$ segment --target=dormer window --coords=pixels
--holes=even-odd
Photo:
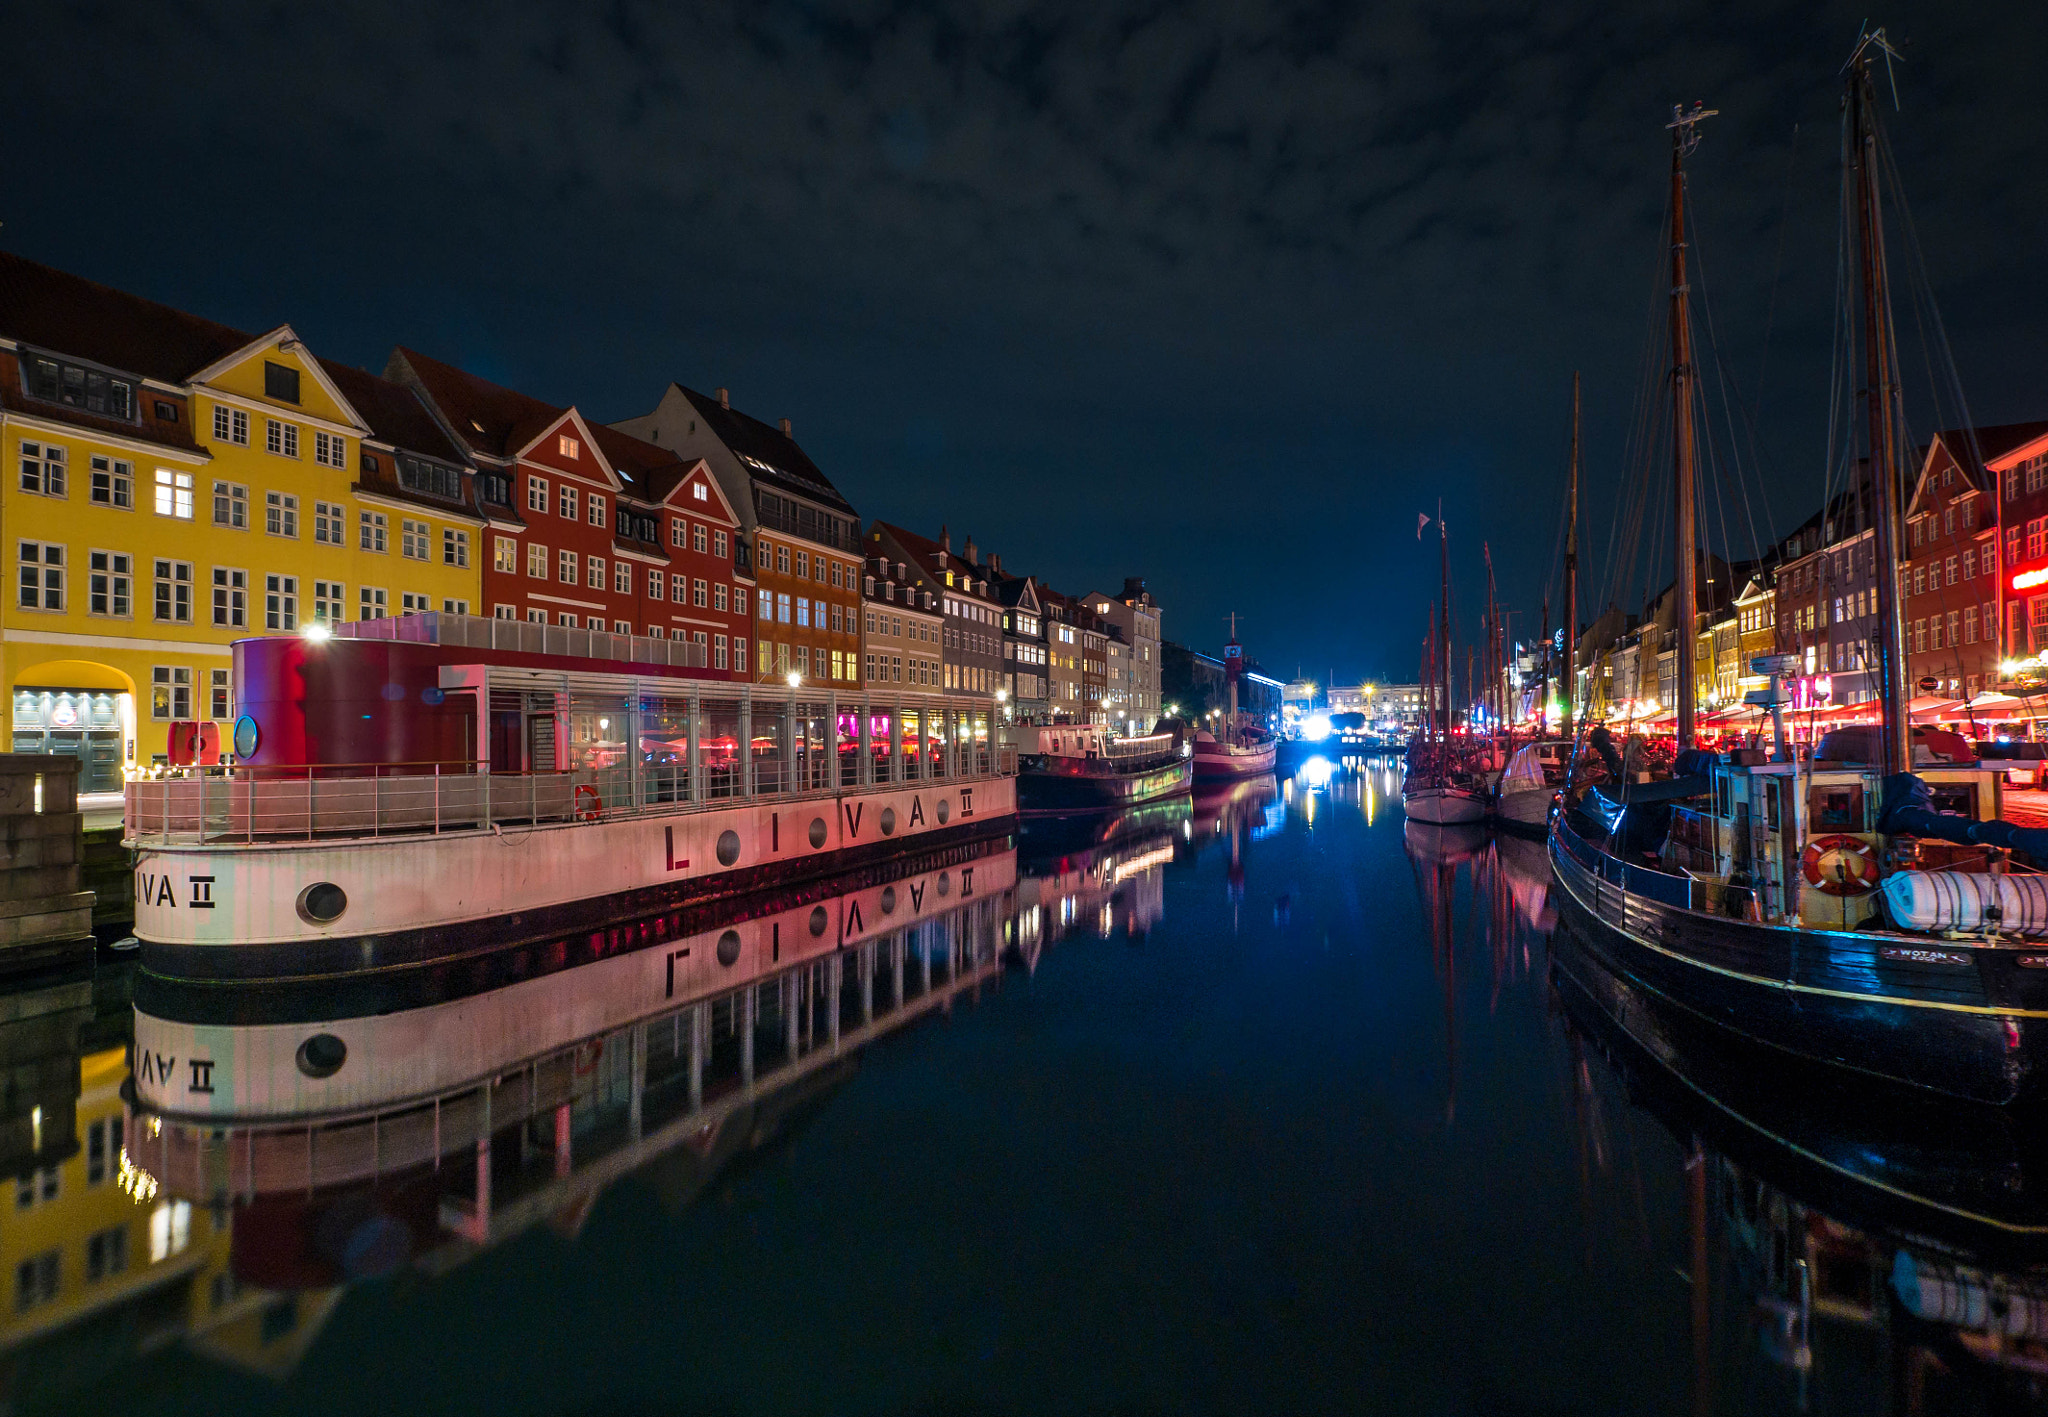
[[[268,398],[297,405],[300,401],[300,371],[296,368],[266,360],[264,367],[265,393]]]
[[[580,442],[577,438],[561,434],[558,438],[558,453],[563,457],[570,460],[580,460]]]
[[[133,382],[73,363],[41,355],[24,355],[20,364],[26,393],[32,398],[46,402],[62,404],[125,421],[133,421],[135,410]]]
[[[692,489],[692,495],[695,501],[705,502],[709,500],[707,487],[701,482],[694,485]]]

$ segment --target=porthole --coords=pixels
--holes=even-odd
[[[347,1050],[344,1041],[332,1034],[322,1033],[307,1038],[299,1047],[296,1054],[296,1065],[301,1073],[310,1078],[323,1079],[334,1076],[346,1062]]]
[[[825,845],[828,833],[827,826],[822,817],[815,817],[808,827],[808,838],[812,849],[820,849]]]
[[[950,799],[940,798],[936,806],[936,817],[939,824],[944,825],[950,820]]]
[[[323,925],[331,923],[343,914],[347,906],[347,896],[340,886],[327,882],[319,882],[308,886],[299,894],[296,904],[297,911],[301,918],[310,924]]]
[[[828,927],[829,921],[828,913],[821,904],[813,908],[808,921],[809,932],[815,938],[823,935]]]
[[[892,835],[896,827],[897,819],[893,807],[884,807],[878,819],[880,831],[885,836]]]
[[[885,915],[893,914],[897,904],[897,895],[896,888],[892,885],[884,887],[879,898],[880,911]]]
[[[716,947],[716,957],[722,966],[730,967],[737,962],[741,951],[741,938],[735,930],[728,929],[720,937]]]
[[[722,832],[716,843],[716,855],[720,865],[730,867],[736,862],[740,854],[740,839],[735,831],[728,829]]]
[[[233,750],[238,759],[247,759],[255,755],[260,742],[260,732],[256,719],[244,714],[235,723],[233,730]]]

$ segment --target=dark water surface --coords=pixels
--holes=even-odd
[[[1574,976],[1569,939],[1554,938],[1541,845],[1404,824],[1392,767],[1309,764],[1284,780],[1134,818],[1103,839],[1031,835],[1011,888],[1002,856],[914,924],[791,968],[778,952],[752,987],[708,1003],[698,1096],[688,1090],[688,1013],[658,995],[593,1041],[564,1016],[549,1059],[500,1072],[481,1222],[478,1160],[467,1141],[407,1159],[405,1117],[380,1120],[374,1173],[345,1177],[346,1128],[320,1132],[314,1192],[240,1158],[295,1156],[304,1121],[218,1137],[124,1112],[125,983],[118,970],[15,992],[8,1117],[34,1092],[38,1127],[75,1114],[76,1150],[3,1200],[10,1410],[217,1414],[247,1412],[1163,1413],[1970,1412],[2026,1408],[2048,1369],[2048,1295],[2015,1242],[1913,1197],[1910,1173],[1876,1193],[1802,1154],[1802,1126],[1843,1147],[1840,1108],[1736,1123],[1696,1082],[1757,1075],[1644,1014],[1631,1033],[1607,1021],[1631,1007],[1611,983]],[[479,1065],[451,1056],[442,1070],[449,1132]],[[2036,1179],[2002,1132],[1982,1143],[2017,1191]],[[758,1055],[750,1090],[738,1060],[748,1008]],[[123,1118],[129,1171],[106,1138]],[[1650,1055],[1700,1068],[1690,1084]],[[565,1101],[514,1109],[556,1085]]]

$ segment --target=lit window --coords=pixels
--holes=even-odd
[[[580,460],[580,443],[577,438],[561,434],[558,438],[558,454],[566,459],[575,460]]]

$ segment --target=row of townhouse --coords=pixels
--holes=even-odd
[[[126,775],[164,762],[173,722],[233,719],[232,641],[417,612],[489,616],[695,641],[711,679],[970,697],[1022,721],[1149,722],[1158,715],[1159,610],[1140,580],[1118,594],[1060,598],[1070,624],[1086,623],[1102,672],[1062,700],[1052,694],[1057,646],[1039,584],[949,545],[861,517],[797,442],[788,419],[774,425],[734,409],[727,394],[668,385],[647,415],[609,425],[402,346],[377,375],[315,354],[291,326],[242,331],[13,255],[0,252],[0,439],[12,471],[0,491],[16,588],[0,611],[0,669],[11,705],[13,750],[79,755],[85,791],[116,789]]]
[[[1916,451],[1897,568],[1909,687],[1916,696],[1963,700],[1997,687],[2034,687],[2048,677],[2048,421],[1939,432]],[[1797,706],[1864,704],[1879,697],[1875,647],[1883,570],[1876,552],[1873,493],[1866,466],[1856,479],[1754,562],[1728,567],[1708,557],[1695,642],[1695,682],[1701,711],[1734,704],[1764,682],[1749,665],[1765,654],[1791,655],[1798,663],[1790,688]],[[1610,608],[1582,632],[1579,665],[1582,699],[1593,712],[1615,717],[1671,705],[1675,673],[1645,678],[1643,640],[1654,637],[1666,662],[1676,642],[1668,586],[1641,617]]]

